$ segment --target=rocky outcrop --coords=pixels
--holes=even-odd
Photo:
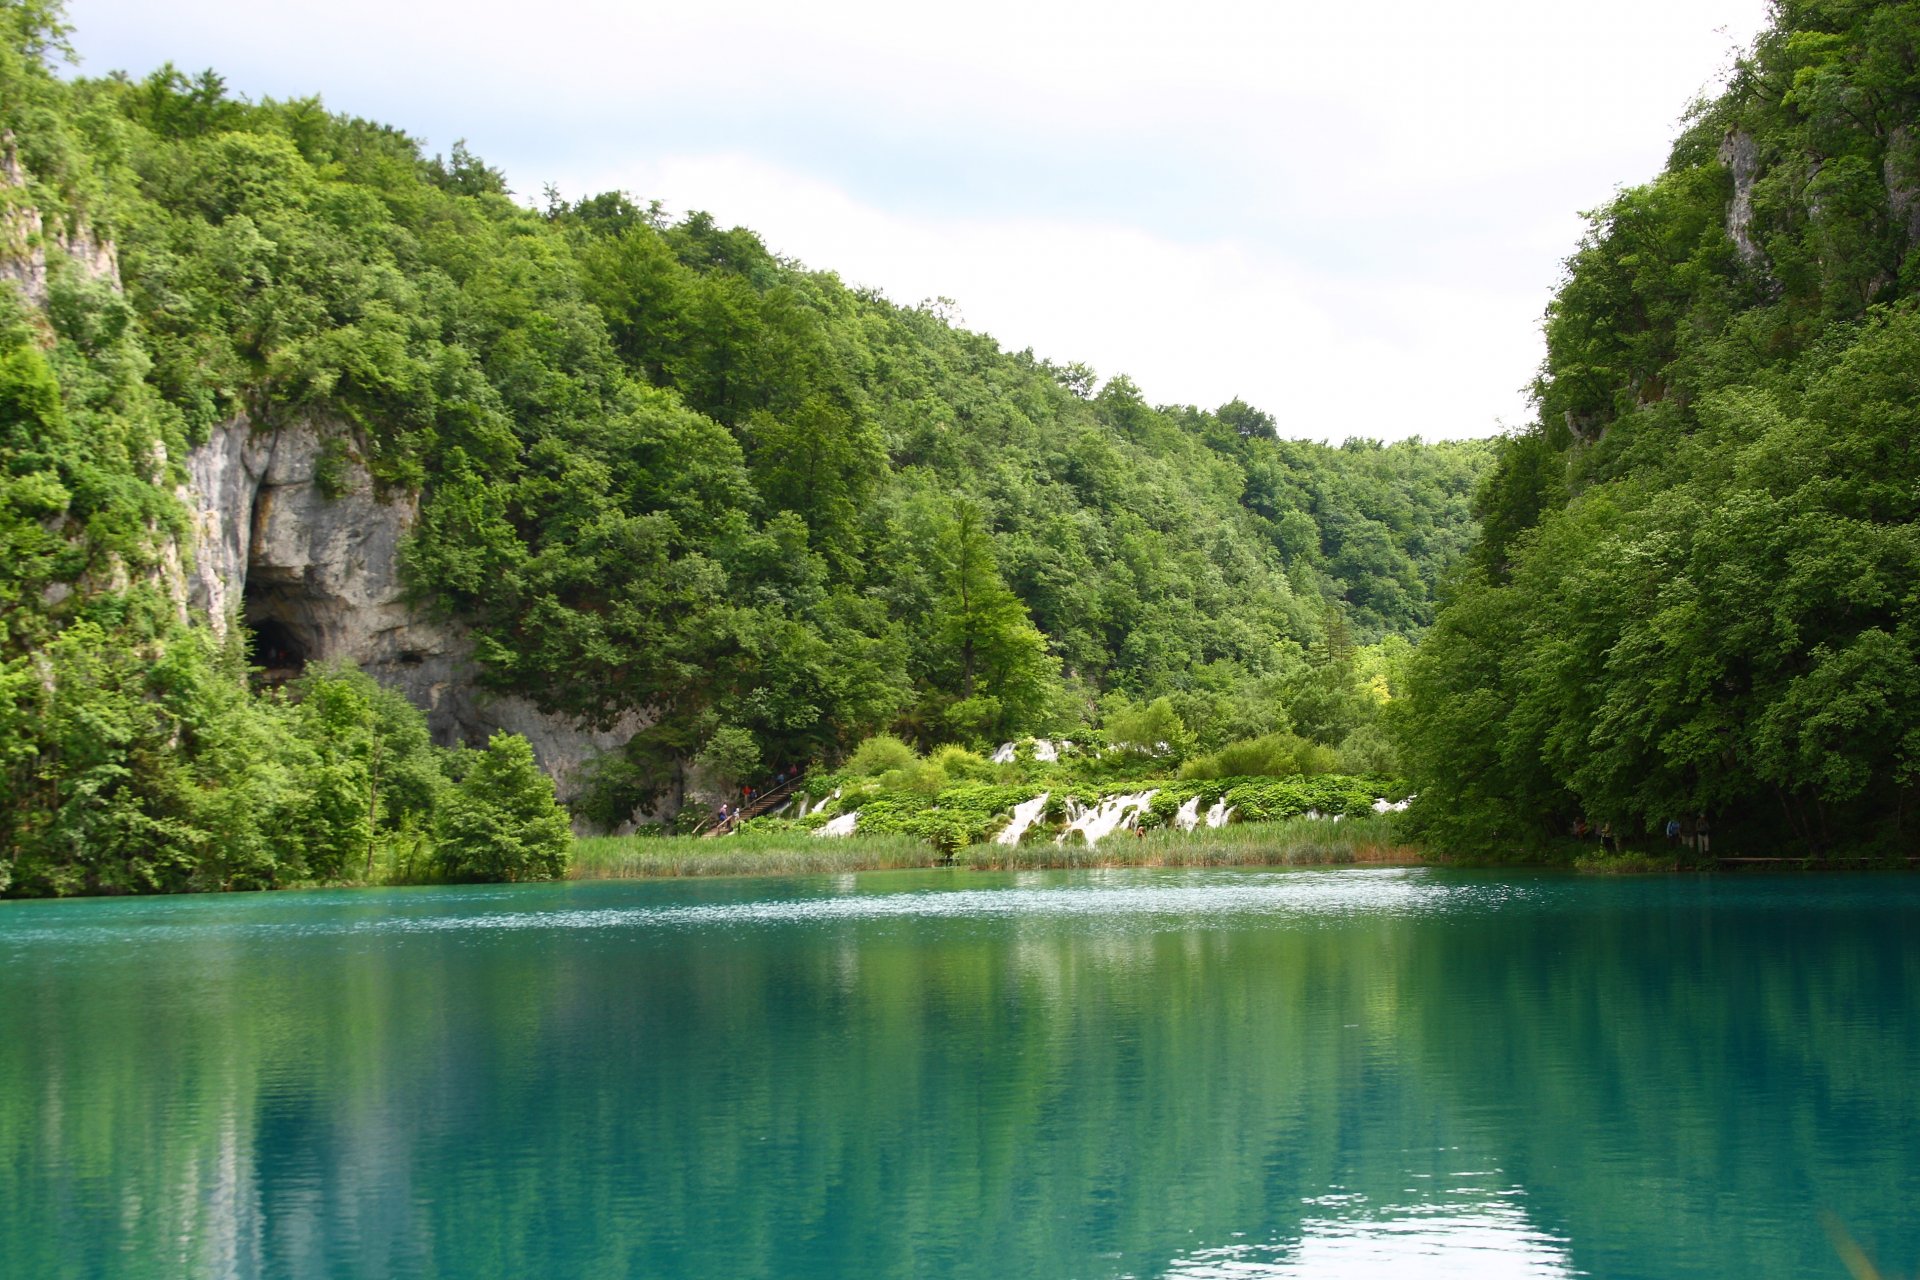
[[[1883,179],[1888,195],[1889,209],[1895,225],[1903,234],[1905,247],[1911,248],[1920,243],[1920,146],[1910,128],[1902,126],[1892,129],[1883,165]]]
[[[49,296],[50,249],[88,279],[103,280],[120,287],[116,253],[113,242],[95,235],[83,219],[76,219],[70,229],[49,226],[38,207],[23,197],[29,183],[18,159],[13,134],[0,132],[0,280],[10,280],[30,304],[45,307]]]
[[[237,624],[256,632],[256,658],[279,667],[333,659],[349,660],[426,711],[436,742],[479,744],[498,729],[524,734],[565,800],[579,793],[582,767],[600,753],[618,748],[647,723],[635,713],[605,732],[581,728],[521,697],[483,689],[470,631],[457,621],[435,617],[410,599],[402,577],[401,548],[418,515],[417,494],[382,494],[354,452],[350,432],[333,424],[308,420],[260,431],[242,418],[219,427],[184,460],[189,481],[180,493],[193,518],[183,585],[188,604],[223,634]]]
[[[1765,266],[1765,253],[1753,237],[1753,193],[1759,170],[1759,158],[1757,144],[1753,136],[1743,130],[1732,130],[1725,135],[1718,150],[1718,159],[1733,178],[1733,194],[1726,213],[1726,230],[1743,262],[1750,266]]]
[[[585,729],[522,698],[484,689],[471,631],[458,621],[436,617],[410,599],[402,577],[402,547],[418,516],[418,495],[382,493],[355,452],[353,434],[337,424],[311,418],[260,430],[244,417],[218,427],[182,461],[187,480],[177,492],[192,518],[185,546],[166,541],[157,570],[186,615],[197,614],[223,636],[238,624],[254,630],[256,660],[284,669],[333,658],[352,662],[423,709],[437,743],[479,745],[500,729],[525,735],[564,801],[578,796],[584,766],[601,753],[620,748],[649,721],[633,712],[607,731]],[[30,305],[45,308],[63,272],[121,287],[115,249],[78,217],[58,226],[31,201],[29,180],[18,160],[11,134],[0,134],[0,280],[10,280]],[[115,559],[101,588],[125,588],[125,569]],[[168,471],[164,449],[155,460],[155,475]]]

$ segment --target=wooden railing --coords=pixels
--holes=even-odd
[[[803,779],[796,776],[770,791],[760,794],[723,822],[717,822],[698,834],[709,838],[730,832],[742,822],[765,813],[791,797]]]

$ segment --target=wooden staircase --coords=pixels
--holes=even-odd
[[[791,797],[804,778],[796,777],[772,790],[756,796],[753,801],[725,822],[718,823],[700,832],[703,838],[710,838],[731,832],[741,822],[762,815],[779,806]]]

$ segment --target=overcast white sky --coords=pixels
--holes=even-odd
[[[1527,384],[1540,358],[1539,316],[1582,227],[1578,212],[1657,172],[1686,103],[1709,89],[1764,22],[1765,0],[1379,0],[1375,3],[978,0],[965,6],[866,1],[629,3],[612,0],[336,0],[323,4],[224,0],[69,0],[84,72],[213,67],[249,97],[321,94],[331,108],[396,124],[441,151],[461,137],[531,199],[550,181],[570,197],[616,188],[753,227],[778,252],[907,302],[950,296],[967,323],[1009,346],[1132,376],[1152,402],[1217,405],[1237,395],[1273,413],[1288,436],[1479,436],[1525,419]]]

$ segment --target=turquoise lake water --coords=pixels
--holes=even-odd
[[[1597,879],[1396,870],[939,874],[342,892],[0,905],[0,1275],[286,1277],[1036,1277],[1842,1277],[1828,1215],[1896,1275],[1920,1269],[1920,879],[1869,876]]]

